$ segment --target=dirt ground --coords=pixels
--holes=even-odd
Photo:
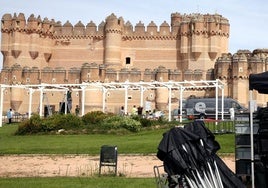
[[[99,156],[77,155],[4,155],[0,157],[0,177],[42,177],[65,176],[73,177],[84,176],[91,176],[97,174],[99,171]],[[154,177],[154,166],[161,166],[162,162],[156,156],[152,155],[145,156],[135,155],[118,155],[118,175],[123,175],[129,177]],[[234,156],[227,156],[222,158],[227,166],[233,171],[235,171],[235,161]],[[107,172],[113,170],[111,167],[102,167],[102,174]],[[160,173],[163,173],[163,167],[159,167]]]

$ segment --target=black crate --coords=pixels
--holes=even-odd
[[[242,159],[240,160],[236,160],[236,164],[235,162],[236,168],[235,168],[236,170],[236,174],[239,175],[250,175],[251,173],[251,160],[246,160]]]
[[[258,137],[259,148],[259,152],[261,155],[266,154],[267,156],[268,152],[268,132],[259,132]]]
[[[235,141],[236,141],[236,145],[239,146],[250,146],[250,135],[248,134],[243,135],[241,134],[242,135],[237,135]]]

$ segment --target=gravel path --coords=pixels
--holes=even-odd
[[[83,176],[91,176],[99,173],[99,156],[77,155],[2,155],[0,158],[0,177],[43,177],[66,176],[74,177]],[[154,166],[161,166],[162,162],[156,156],[150,155],[146,156],[136,155],[118,155],[118,175],[123,175],[129,177],[154,177]],[[227,157],[222,157],[228,167],[233,171],[235,171],[235,161],[234,156],[229,156]],[[103,173],[114,169],[109,169],[109,167],[103,167],[102,170]],[[163,168],[159,168],[161,173],[163,172]]]

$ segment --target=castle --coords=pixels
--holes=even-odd
[[[234,55],[228,53],[230,23],[227,19],[218,14],[188,14],[172,13],[170,24],[165,21],[158,27],[153,21],[146,26],[141,21],[134,26],[129,21],[125,22],[123,18],[112,14],[97,26],[92,20],[85,25],[80,21],[73,26],[69,21],[63,24],[52,19],[37,17],[31,14],[27,20],[22,12],[17,15],[6,14],[2,16],[1,27],[2,40],[1,45],[1,51],[3,55],[3,68],[0,74],[0,83],[10,85],[26,85],[46,83],[51,84],[75,84],[93,82],[107,83],[112,82],[144,82],[159,81],[208,80],[219,79],[225,83],[225,95],[238,100],[243,104],[247,105],[248,97],[248,74],[262,72],[267,70],[267,58],[268,50],[258,49],[252,52],[245,50],[240,50]],[[27,112],[29,91],[19,88],[10,88],[3,93],[5,96],[4,109],[11,107],[20,113]],[[169,91],[161,89],[144,91],[144,100],[149,101],[153,109],[166,110]],[[107,92],[107,112],[118,112],[124,97],[124,92],[117,90]],[[101,110],[102,96],[100,91],[87,91],[85,102],[86,111]],[[63,93],[52,91],[47,93],[51,105],[55,110],[59,110],[59,103],[62,99]],[[212,89],[205,90],[193,90],[185,91],[187,97],[191,95],[210,97],[216,94]],[[140,98],[136,90],[128,92],[129,107],[139,104]],[[172,91],[172,108],[178,108],[178,91]],[[75,92],[73,96],[73,105],[81,105],[81,92]],[[260,96],[255,93],[255,98],[260,106],[267,102],[266,96]],[[36,93],[32,105],[37,109],[40,102]]]

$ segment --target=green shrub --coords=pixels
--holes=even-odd
[[[103,120],[102,125],[101,123],[100,128],[108,130],[111,129],[119,129],[123,128],[132,132],[136,132],[140,131],[141,127],[141,123],[140,122],[129,117],[121,116],[111,116],[113,117],[109,117]]]
[[[113,114],[106,114],[101,111],[91,111],[93,112],[89,112],[83,116],[82,117],[82,121],[83,121],[85,125],[95,124],[99,124],[101,122],[106,118],[112,115]]]
[[[42,125],[42,121],[39,115],[37,114],[33,114],[30,119],[24,121],[20,123],[20,124],[17,131],[16,130],[16,134],[21,135],[27,134],[31,134],[38,133],[41,129]]]
[[[55,131],[61,129],[66,129],[77,128],[81,126],[82,126],[82,122],[80,118],[77,116],[73,114],[55,114],[51,116],[50,116],[47,118],[43,119],[42,127],[44,132],[47,132],[55,130]]]
[[[16,133],[16,134],[23,135],[28,134],[32,134],[56,131],[63,129],[67,130],[70,129],[76,129],[82,126],[82,121],[79,117],[72,114],[53,114],[53,115],[46,118],[40,118],[40,116],[35,114],[28,120],[21,122]]]

